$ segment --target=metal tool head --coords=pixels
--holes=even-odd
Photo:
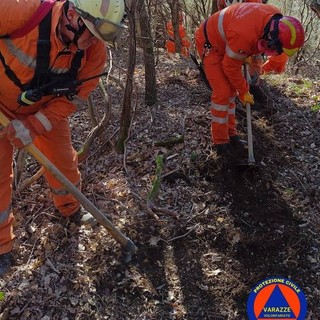
[[[137,253],[138,249],[136,245],[129,239],[128,240],[125,246],[124,245],[124,249],[122,257],[123,262],[126,264],[130,262],[131,262],[133,255],[135,255]]]

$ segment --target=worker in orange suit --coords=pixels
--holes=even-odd
[[[181,55],[187,58],[189,57],[190,44],[191,45],[190,41],[187,35],[185,27],[183,25],[183,15],[179,13],[179,35],[181,42]],[[172,21],[169,21],[166,26],[166,27],[168,38],[165,45],[168,53],[174,53],[176,52],[176,48],[174,38],[174,30],[173,26]]]
[[[284,53],[280,55],[267,57],[267,61],[264,61],[263,57],[260,55],[251,56],[247,61],[249,64],[249,72],[251,79],[251,84],[255,84],[258,83],[260,75],[266,73],[281,73],[285,71],[286,64],[288,60],[288,56]],[[221,10],[231,5],[238,3],[246,3],[250,2],[255,3],[267,3],[267,0],[219,0],[218,3],[218,9]]]
[[[304,31],[302,25],[296,18],[289,16],[283,16],[278,8],[269,4],[249,3],[239,3],[226,8],[213,14],[202,23],[195,33],[196,45],[198,52],[201,57],[206,76],[213,90],[211,98],[211,133],[213,142],[216,147],[218,155],[229,154],[231,143],[240,141],[236,128],[235,109],[235,100],[237,96],[243,105],[249,104],[253,106],[254,100],[249,90],[249,85],[243,75],[242,66],[246,59],[252,55],[265,54],[269,56],[277,55],[283,52],[290,56],[297,52],[304,42]]]
[[[124,0],[80,0],[56,1],[51,10],[51,19],[46,28],[47,40],[38,34],[45,31],[39,24],[26,34],[16,38],[5,37],[0,40],[0,51],[1,55],[0,68],[1,85],[0,90],[0,108],[11,120],[10,124],[0,130],[0,277],[10,270],[13,262],[12,252],[14,240],[13,227],[14,218],[11,206],[12,194],[12,165],[13,147],[21,148],[33,142],[60,171],[79,189],[81,183],[76,151],[72,148],[68,118],[77,108],[71,100],[74,95],[83,100],[87,99],[91,91],[95,89],[98,83],[98,78],[88,81],[77,87],[70,89],[71,96],[59,96],[52,93],[62,85],[100,74],[104,68],[106,57],[106,41],[113,41],[123,27],[121,23],[124,12]],[[0,25],[1,35],[9,35],[31,21],[30,17],[36,12],[40,4],[40,0],[27,0],[21,1],[1,0]],[[63,216],[77,224],[92,221],[93,217],[81,207],[79,202],[47,171],[45,175],[49,185],[55,206]],[[49,49],[44,53],[42,45]],[[51,42],[51,48],[45,45]],[[42,64],[48,61],[48,67]],[[53,78],[61,81],[52,82]]]
[[[251,79],[251,84],[257,84],[259,80],[259,75],[267,73],[274,73],[278,74],[284,72],[289,58],[284,52],[280,55],[267,57],[267,61],[264,61],[263,57],[260,55],[251,56],[247,62],[249,62],[249,72]],[[238,3],[248,2],[257,3],[267,3],[267,0],[220,0],[218,3],[218,9],[221,10],[231,5]]]

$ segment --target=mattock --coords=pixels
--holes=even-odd
[[[123,259],[126,264],[131,261],[132,257],[137,251],[138,249],[135,244],[113,225],[111,221],[101,212],[97,209],[93,203],[82,194],[80,190],[73,185],[53,163],[32,143],[28,144],[24,148],[57,179],[79,202],[102,226],[106,228],[114,239],[121,244],[124,250],[123,255]],[[4,127],[10,124],[10,121],[1,110],[0,112],[0,124],[4,126]]]

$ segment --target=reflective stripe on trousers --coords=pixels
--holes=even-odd
[[[211,102],[211,133],[212,139],[215,144],[225,143],[229,143],[229,137],[237,135],[236,127],[235,112],[235,97],[231,97],[229,101],[230,101],[228,105],[221,105]]]
[[[50,192],[51,190],[52,194],[59,196],[65,196],[70,194],[70,193],[66,188],[62,186],[61,188],[56,188],[50,187]],[[79,189],[80,189],[80,184],[81,184],[80,180],[75,184],[74,185],[75,187]]]
[[[69,123],[67,119],[63,119],[53,126],[52,130],[43,135],[36,138],[34,143],[53,163],[71,183],[80,188],[80,181],[81,177],[78,168],[78,158],[77,153],[72,146],[71,140]],[[55,206],[63,216],[68,216],[76,212],[80,206],[79,202],[65,188],[48,170],[45,170],[45,176],[48,182],[50,189],[52,192],[53,201]]]

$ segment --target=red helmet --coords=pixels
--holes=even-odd
[[[303,27],[301,23],[296,18],[289,16],[283,16],[279,21],[278,27],[279,29],[278,34],[278,38],[280,41],[282,46],[282,50],[289,56],[291,56],[297,52],[303,45],[305,40],[305,36]]]
[[[280,14],[276,14],[269,21],[265,27],[263,36],[258,42],[258,47],[260,51],[268,55],[274,55],[281,54],[282,52],[286,53],[289,57],[296,53],[303,45],[305,39],[304,30],[300,22],[296,18],[288,16],[283,16]]]

